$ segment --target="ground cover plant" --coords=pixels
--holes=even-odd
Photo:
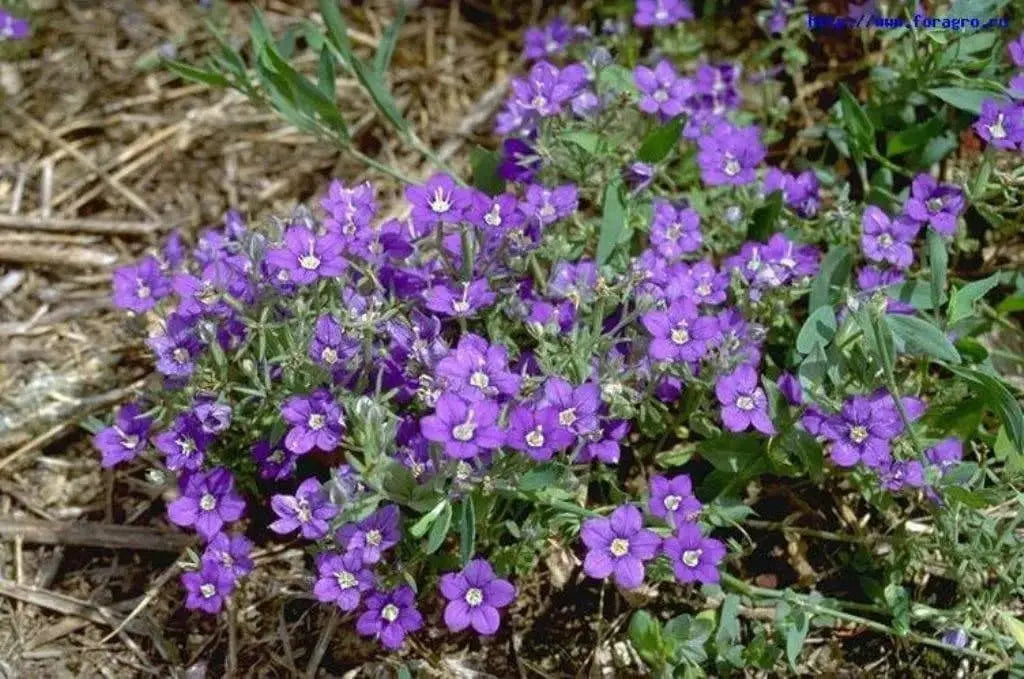
[[[808,6],[783,2],[742,15],[765,33],[753,49],[735,55],[713,39],[727,9],[660,0],[596,4],[582,18],[558,18],[524,33],[523,66],[494,122],[499,144],[474,151],[466,173],[428,147],[399,112],[385,78],[401,15],[371,58],[357,56],[337,4],[323,0],[318,17],[283,37],[272,35],[256,11],[245,50],[218,33],[219,50],[208,64],[169,63],[183,77],[240,91],[404,185],[405,205],[384,215],[372,184],[333,180],[315,204],[256,223],[233,211],[191,245],[179,237],[113,276],[114,300],[146,334],[163,387],[122,406],[94,437],[106,467],[142,457],[176,484],[167,519],[201,539],[181,580],[187,610],[220,616],[253,568],[253,545],[283,540],[306,548],[310,595],[333,611],[324,635],[354,633],[377,642],[395,671],[430,671],[431,659],[415,639],[445,630],[461,644],[501,634],[524,581],[558,548],[600,587],[597,621],[609,600],[629,624],[603,628],[601,641],[627,639],[646,672],[659,676],[798,671],[818,650],[807,639],[869,633],[899,649],[893,667],[924,666],[927,673],[1023,671],[1021,480],[1024,426],[1018,395],[1024,279],[1019,270],[1024,126],[1022,33],[896,29],[870,34],[884,48],[859,55],[871,68],[857,80],[817,74],[808,53],[868,38],[858,34],[823,37],[808,30]],[[337,68],[352,73],[398,137],[437,167],[424,182],[354,148],[332,84]],[[1009,2],[957,2],[957,16],[1003,15],[1020,28]],[[998,252],[990,271],[977,270],[982,246]],[[316,55],[314,73],[295,64],[302,50]],[[894,3],[886,15],[912,17],[916,8]],[[766,563],[786,560],[785,584]]]

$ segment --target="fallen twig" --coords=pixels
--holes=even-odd
[[[88,546],[115,549],[127,549],[162,552],[179,552],[195,541],[187,534],[142,527],[125,526],[95,522],[50,522],[32,519],[0,518],[0,538],[22,537],[26,542],[39,544]]]
[[[67,218],[41,217],[22,215],[0,215],[0,227],[18,229],[64,232],[80,232],[100,234],[131,235],[147,235],[155,233],[161,229],[161,224],[152,222],[123,221],[85,218]]]
[[[114,611],[107,607],[94,604],[60,594],[30,586],[22,585],[0,578],[0,595],[7,597],[66,615],[82,618],[98,624],[114,627],[121,621],[121,617]],[[125,627],[127,631],[148,636],[149,632],[139,623]]]

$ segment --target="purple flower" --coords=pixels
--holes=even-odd
[[[258,466],[261,478],[268,480],[280,481],[291,476],[295,469],[298,456],[286,449],[280,442],[274,446],[265,440],[261,440],[251,446],[251,455]]]
[[[701,177],[705,184],[712,186],[728,184],[735,185],[749,184],[755,180],[755,167],[765,158],[765,150],[761,142],[759,129],[755,126],[737,128],[726,121],[715,126],[710,133],[699,138],[698,143],[699,149],[697,157],[701,172]]]
[[[488,399],[469,401],[455,394],[445,393],[438,398],[434,414],[423,418],[420,423],[421,431],[425,439],[441,444],[445,454],[450,457],[458,459],[466,459],[475,457],[485,450],[492,450],[501,446],[505,435],[497,424],[499,408],[495,402]]]
[[[669,26],[684,20],[694,19],[694,15],[691,8],[686,0],[637,0],[635,13],[633,19],[634,24],[638,27]]]
[[[717,380],[715,386],[716,397],[722,406],[721,415],[723,423],[728,430],[735,432],[745,431],[750,426],[767,435],[774,435],[775,429],[767,410],[767,398],[762,388],[758,386],[759,378],[755,369],[747,364],[742,364],[731,373],[720,376]]]
[[[318,578],[314,585],[313,592],[317,599],[322,602],[336,604],[341,611],[350,612],[358,607],[363,593],[372,588],[374,578],[371,570],[364,565],[361,552],[357,550],[351,550],[342,555],[332,553],[323,555],[317,560]]]
[[[559,422],[559,410],[555,407],[533,407],[525,405],[518,405],[510,412],[505,441],[507,446],[525,453],[535,460],[544,461],[550,459],[555,452],[565,449],[572,444],[575,438],[574,434]]]
[[[902,217],[892,220],[878,207],[870,205],[865,210],[862,219],[861,247],[868,259],[877,262],[887,262],[899,268],[908,268],[913,260],[913,252],[911,245],[920,228],[919,224],[910,219]]]
[[[508,351],[500,344],[488,344],[486,340],[476,335],[471,334],[462,336],[456,349],[438,363],[436,373],[446,387],[469,401],[476,401],[503,396],[515,396],[519,391],[520,378],[508,369]]]
[[[779,375],[776,383],[780,392],[789,404],[794,406],[803,404],[803,397],[802,388],[796,375],[789,372],[784,372]]]
[[[572,184],[561,185],[552,189],[536,184],[532,184],[526,187],[524,200],[521,204],[520,208],[527,217],[537,222],[541,226],[546,226],[570,215],[578,209],[578,196],[576,186]]]
[[[677,527],[676,535],[665,539],[663,547],[664,553],[668,556],[678,580],[683,583],[699,582],[703,584],[714,584],[719,582],[720,576],[718,568],[726,553],[725,545],[717,540],[703,536],[697,524],[687,523]]]
[[[544,384],[542,405],[555,408],[558,414],[558,423],[579,435],[595,432],[598,427],[597,413],[601,405],[600,388],[597,383],[589,382],[574,388],[570,383],[560,377],[549,377]]]
[[[159,300],[170,294],[171,290],[170,281],[164,274],[156,257],[146,256],[135,264],[118,268],[113,272],[113,301],[116,306],[137,313],[143,313],[154,308]]]
[[[729,283],[729,273],[718,271],[709,259],[704,259],[689,266],[683,275],[677,279],[680,286],[680,296],[693,300],[695,303],[711,305],[720,304],[726,300],[726,293]]]
[[[1019,101],[1024,99],[1024,71],[1011,78],[1008,84],[1008,88],[1010,91],[1011,96]]]
[[[941,441],[925,451],[925,457],[931,464],[936,466],[944,473],[961,461],[963,456],[963,444],[957,437],[950,437]]]
[[[470,626],[480,635],[489,636],[496,632],[500,624],[500,614],[498,609],[506,607],[515,599],[516,589],[509,581],[496,577],[492,567],[486,560],[477,558],[469,561],[461,572],[443,574],[440,579],[439,588],[442,594],[448,601],[444,611],[444,621],[451,632],[459,632]]]
[[[271,500],[271,507],[279,518],[270,524],[269,528],[279,534],[286,534],[299,529],[303,538],[310,540],[317,540],[325,536],[329,530],[328,520],[338,514],[338,508],[328,498],[319,481],[313,477],[301,482],[294,495],[275,494]]]
[[[559,53],[574,39],[574,33],[572,28],[562,17],[557,17],[542,28],[534,27],[528,28],[523,34],[524,44],[523,58],[527,60],[543,59]]]
[[[202,465],[208,447],[211,441],[211,436],[203,430],[200,422],[192,412],[185,412],[176,417],[169,429],[159,433],[153,439],[155,447],[165,455],[165,464],[171,471],[197,471]]]
[[[229,534],[221,532],[215,535],[207,545],[201,558],[201,562],[212,561],[222,568],[232,573],[235,578],[245,576],[253,570],[254,563],[251,557],[253,543],[243,535],[236,533]]]
[[[341,409],[326,389],[317,389],[308,396],[296,395],[288,398],[281,407],[282,418],[292,426],[284,440],[286,449],[300,456],[315,448],[325,452],[330,452],[338,446],[343,435],[344,421]]]
[[[662,60],[652,69],[642,65],[635,67],[633,75],[634,81],[641,95],[639,109],[650,114],[658,114],[663,118],[673,118],[683,112],[687,100],[693,93],[692,84],[689,79],[681,78],[668,60]]]
[[[363,563],[372,564],[379,562],[383,553],[398,543],[400,538],[399,519],[399,511],[397,505],[386,505],[358,523],[347,523],[336,532],[336,543],[346,551],[361,550]]]
[[[496,299],[495,293],[490,290],[488,281],[484,279],[478,279],[468,283],[461,283],[461,289],[450,284],[437,285],[427,290],[423,294],[427,308],[435,312],[449,317],[466,318],[473,316],[481,309],[490,306]]]
[[[957,217],[964,212],[965,202],[962,190],[952,185],[940,184],[930,174],[919,174],[912,182],[911,195],[907,200],[904,207],[904,214],[917,222],[929,225],[942,235],[952,235],[956,228]]]
[[[232,415],[232,410],[230,405],[205,398],[199,401],[193,408],[192,412],[204,432],[208,434],[213,435],[223,432],[230,426]]]
[[[925,484],[924,468],[920,461],[912,460],[910,461],[895,461],[884,465],[878,470],[880,483],[886,489],[892,492],[898,492],[905,487],[920,488]]]
[[[405,190],[406,199],[413,205],[411,216],[414,224],[419,228],[428,228],[440,223],[456,223],[462,220],[468,196],[458,189],[454,179],[449,175],[442,173],[432,175],[422,186],[408,186]]]
[[[642,316],[641,321],[652,337],[648,352],[651,358],[657,361],[687,362],[694,363],[700,361],[707,352],[708,344],[717,334],[717,324],[714,319],[708,316],[700,316],[696,306],[687,299],[677,299],[671,303],[666,311],[651,311]]]
[[[29,34],[29,22],[24,19],[19,19],[2,9],[0,9],[0,42],[7,40],[18,40],[27,38]]]
[[[334,371],[349,361],[358,353],[360,346],[358,340],[346,336],[341,326],[331,314],[322,314],[316,321],[313,336],[310,341],[308,353],[311,360],[329,370]]]
[[[860,462],[875,469],[890,460],[890,441],[904,429],[898,413],[892,402],[881,402],[869,396],[854,396],[846,401],[838,415],[829,417],[821,424],[821,434],[831,442],[830,453],[834,463],[845,468]]]
[[[1014,64],[1020,68],[1024,68],[1024,32],[1016,40],[1008,43],[1008,52]]]
[[[201,353],[203,345],[196,335],[193,327],[184,318],[173,312],[166,320],[165,334],[152,337],[146,342],[156,355],[156,370],[167,377],[176,378],[186,378],[190,377],[195,367],[193,359]]]
[[[702,236],[700,230],[700,215],[690,207],[677,207],[663,199],[656,199],[653,204],[653,214],[650,229],[650,243],[659,253],[663,257],[669,260],[676,260],[684,254],[696,251],[702,246]]]
[[[344,242],[338,234],[329,232],[319,237],[304,226],[292,226],[285,230],[282,247],[268,250],[266,257],[267,263],[281,271],[287,272],[287,280],[298,285],[307,285],[323,278],[340,276],[345,271],[346,261],[343,254]]]
[[[228,596],[232,593],[235,585],[235,576],[232,570],[221,566],[212,560],[205,560],[201,562],[199,570],[183,573],[181,581],[187,592],[185,606],[189,610],[198,609],[210,614],[215,614],[219,612]]]
[[[181,496],[168,505],[168,518],[178,526],[195,528],[199,535],[208,540],[221,530],[225,524],[239,519],[245,510],[245,501],[234,491],[234,478],[226,468],[217,467],[206,473],[197,472],[186,475],[182,480]]]
[[[617,585],[625,589],[634,589],[642,584],[645,573],[643,562],[655,557],[661,544],[661,538],[652,531],[643,528],[642,514],[633,505],[623,505],[614,510],[608,518],[591,518],[584,521],[581,530],[581,538],[588,549],[583,568],[588,577],[603,579],[613,575]]]
[[[108,468],[135,458],[146,448],[148,435],[153,423],[153,419],[142,415],[142,407],[137,403],[126,403],[119,408],[113,425],[98,432],[94,438],[94,445],[102,453],[101,466]]]
[[[652,164],[638,161],[630,164],[623,172],[623,178],[630,187],[631,191],[635,193],[642,191],[648,187],[652,182],[657,172],[657,168]]]
[[[650,489],[649,510],[652,515],[663,519],[673,526],[678,526],[695,521],[699,515],[703,505],[693,494],[691,478],[686,474],[680,474],[670,479],[661,475],[656,475],[650,478]]]
[[[883,269],[873,266],[865,266],[857,273],[857,282],[859,289],[866,293],[870,293],[881,288],[901,283],[906,279],[898,270],[890,269]],[[894,298],[886,296],[886,313],[903,314],[913,314],[916,310],[912,305]],[[863,295],[860,297],[867,297],[870,295]]]
[[[360,635],[377,637],[386,649],[397,650],[402,646],[406,635],[421,628],[423,624],[423,617],[415,607],[415,594],[409,586],[403,585],[389,591],[377,591],[367,596],[365,603],[365,612],[360,615],[356,622],[356,629]]]
[[[820,186],[816,175],[811,170],[807,170],[795,176],[783,172],[776,168],[771,168],[766,172],[763,182],[763,191],[767,195],[777,191],[781,191],[786,205],[792,208],[800,215],[804,217],[812,217],[816,214],[819,202],[819,192]]]
[[[974,123],[974,129],[983,139],[999,149],[1011,149],[1024,140],[1024,105],[1010,101],[1003,101],[991,98],[982,101],[980,118]]]
[[[330,231],[336,231],[349,239],[369,227],[377,211],[373,186],[368,181],[350,188],[337,180],[332,180],[329,185],[327,194],[321,201],[321,206],[330,215],[325,221],[325,227]]]
[[[540,166],[541,161],[534,148],[521,139],[511,138],[504,140],[502,147],[502,161],[499,166],[498,171],[499,176],[507,181],[522,182],[531,182]]]

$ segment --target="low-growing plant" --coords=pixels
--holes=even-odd
[[[114,300],[145,321],[163,389],[141,395],[95,436],[106,467],[140,458],[179,477],[167,517],[204,541],[183,578],[186,607],[216,614],[250,571],[253,541],[298,540],[309,545],[310,588],[317,599],[348,614],[357,631],[394,651],[429,621],[487,636],[497,633],[520,579],[534,571],[551,544],[577,545],[583,573],[624,590],[653,586],[675,604],[634,613],[627,636],[658,677],[751,668],[796,670],[810,628],[848,624],[978,660],[991,669],[1021,668],[1024,627],[1014,606],[1024,593],[1021,497],[1024,421],[1014,388],[999,376],[1000,360],[1021,361],[985,340],[993,329],[1021,338],[1011,317],[1024,307],[1024,277],[1010,267],[975,280],[961,276],[978,237],[977,224],[1021,224],[1019,161],[1024,142],[1020,74],[1010,81],[997,33],[934,36],[925,30],[884,37],[895,49],[867,82],[869,104],[838,84],[829,116],[811,122],[807,137],[824,157],[852,161],[849,175],[798,151],[780,166],[765,164],[793,135],[790,116],[760,111],[748,94],[787,83],[744,80],[749,64],[722,62],[691,28],[694,14],[683,0],[610,3],[588,27],[557,21],[526,32],[525,68],[496,119],[502,150],[474,152],[470,185],[449,169],[406,185],[402,216],[383,220],[372,185],[331,182],[318,206],[252,225],[233,212],[190,247],[174,234],[159,252],[115,272]],[[320,55],[316,82],[302,74],[256,14],[247,62],[225,39],[211,69],[174,64],[182,76],[240,90],[358,156],[334,100],[335,67],[350,70],[400,137],[440,164],[401,115],[385,80],[398,24],[389,29],[372,61],[356,57],[335,3],[323,0],[321,22],[302,25],[307,48]],[[751,531],[776,531],[840,545],[833,557],[850,576],[842,589],[802,592],[753,585],[745,564],[758,547]],[[841,528],[831,531],[755,518],[760,490],[778,482],[833,498]],[[787,78],[803,80],[804,9],[779,1],[763,17],[771,37],[761,56],[782,50]],[[953,149],[934,142],[973,131],[990,145],[960,168],[962,183],[938,177],[932,168]],[[269,506],[275,518],[266,526],[246,519],[253,505]],[[951,583],[941,600],[922,583],[929,576]],[[1024,67],[1024,37],[1007,47],[1016,67]],[[911,59],[921,81],[888,73]],[[405,178],[374,158],[369,166]],[[915,109],[934,116],[919,126]]]

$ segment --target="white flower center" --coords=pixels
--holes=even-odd
[[[537,94],[531,101],[531,106],[536,109],[544,108],[547,104],[547,99],[542,95]]]
[[[500,213],[500,205],[496,204],[493,204],[489,212],[485,214],[484,221],[489,225],[493,227],[502,225],[502,219]]]
[[[125,436],[122,433],[122,446],[127,449],[134,449],[138,445],[140,440],[139,436],[135,435],[131,435]]]
[[[692,550],[687,550],[683,552],[681,560],[687,567],[694,568],[699,564],[702,553],[702,549],[694,549]]]
[[[325,347],[321,353],[321,357],[323,361],[329,365],[332,365],[338,361],[338,355],[336,350],[331,347]]]
[[[609,550],[612,555],[616,557],[622,557],[629,553],[629,541],[624,538],[615,538],[610,542]]]
[[[525,440],[528,446],[535,448],[538,448],[544,445],[545,439],[541,426],[538,425],[536,428],[531,431],[525,436]]]
[[[662,103],[668,100],[669,96],[666,90],[662,89],[658,89],[653,95],[653,99],[657,102]]]
[[[868,438],[869,434],[867,430],[864,426],[857,425],[850,428],[849,436],[850,440],[857,444],[863,443]]]
[[[878,238],[878,242],[882,247],[886,248],[890,247],[893,243],[893,239],[891,235],[886,233],[882,233]]]
[[[937,212],[942,210],[944,206],[943,198],[939,197],[928,199],[927,203],[927,207],[930,212]]]
[[[741,166],[737,159],[730,154],[726,154],[726,161],[723,170],[725,174],[731,177],[738,175],[741,170]]]
[[[471,440],[475,434],[476,424],[469,420],[466,421],[457,425],[452,430],[452,435],[456,440],[464,442]]]
[[[285,269],[278,270],[277,277],[278,281],[284,283],[289,282],[291,277],[289,271]]]
[[[140,299],[145,299],[150,297],[151,293],[151,289],[147,285],[140,283],[137,288],[137,297]]]
[[[206,583],[200,586],[200,592],[204,598],[209,598],[213,597],[216,593],[216,587],[212,584]]]
[[[197,447],[193,439],[186,437],[187,438],[176,439],[175,443],[179,450],[180,454],[185,456],[189,456],[196,451]]]
[[[431,208],[435,213],[442,214],[450,210],[451,206],[450,196],[446,195],[443,187],[437,187],[429,203]]]
[[[673,512],[677,510],[681,503],[682,498],[677,495],[669,495],[664,498],[663,504],[665,508],[669,511]]]
[[[465,313],[469,310],[470,306],[468,302],[464,300],[456,300],[452,302],[452,307],[455,312],[460,314]]]
[[[678,345],[684,345],[690,341],[690,336],[688,332],[688,328],[684,326],[680,326],[673,329],[670,336],[672,342]]]
[[[183,364],[187,362],[189,358],[189,353],[185,348],[179,347],[172,352],[172,356],[175,361],[180,364]]]
[[[703,296],[707,296],[711,294],[712,290],[710,284],[705,281],[696,287],[696,291],[699,295]]]
[[[397,606],[389,603],[381,609],[381,617],[390,623],[396,620],[400,612]]]
[[[372,529],[366,533],[365,540],[366,544],[373,546],[379,546],[382,541],[382,534],[380,530],[376,529]]]
[[[302,523],[308,522],[312,519],[311,509],[307,500],[303,499],[299,499],[296,504],[296,513],[298,520]]]
[[[213,511],[217,505],[217,499],[212,493],[205,493],[201,498],[199,504],[200,508],[204,511]]]
[[[546,218],[554,216],[556,214],[556,210],[554,206],[549,202],[545,202],[542,206],[539,211],[539,215]]]
[[[475,371],[470,375],[469,383],[476,388],[483,390],[489,387],[489,377],[484,371]]]
[[[348,589],[357,586],[357,579],[352,573],[343,570],[334,574],[339,588],[344,589]]]
[[[558,419],[560,424],[567,427],[572,425],[577,420],[576,409],[574,407],[563,410],[559,414]]]
[[[311,252],[311,253],[304,255],[299,258],[299,263],[302,268],[308,270],[316,270],[320,265],[320,259],[318,258]]]
[[[754,399],[748,395],[742,395],[737,398],[736,402],[736,406],[742,410],[749,411],[754,409],[755,405]]]
[[[483,594],[481,589],[473,587],[467,590],[464,597],[467,604],[474,607],[480,605],[483,601]]]
[[[326,419],[324,415],[319,413],[312,413],[308,419],[308,427],[314,431],[318,431],[324,427],[326,423]]]
[[[987,126],[988,129],[993,139],[1004,139],[1007,135],[1003,126],[1004,114],[999,113],[996,120],[992,125]]]

